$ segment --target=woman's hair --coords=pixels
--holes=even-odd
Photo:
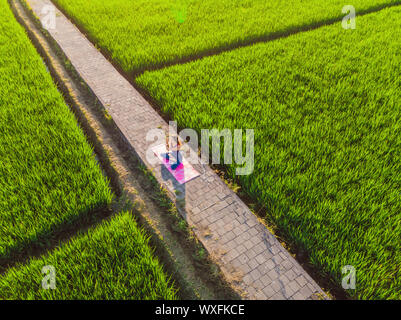
[[[178,135],[177,134],[173,134],[171,137],[172,138],[171,141],[177,141],[177,145],[173,147],[175,147],[179,148],[183,145],[182,144],[180,140]],[[166,146],[168,150],[170,146],[170,135],[168,133],[166,136]]]

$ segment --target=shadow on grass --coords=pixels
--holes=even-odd
[[[28,262],[30,258],[35,258],[45,254],[59,246],[63,242],[68,241],[73,236],[87,231],[90,227],[94,227],[104,220],[112,216],[115,211],[109,205],[95,210],[80,214],[72,219],[58,225],[50,231],[37,235],[35,239],[28,239],[22,242],[18,243],[18,245],[7,250],[4,256],[0,257],[0,274],[4,273],[10,268]]]

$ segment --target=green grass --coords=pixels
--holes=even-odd
[[[0,277],[0,299],[134,299],[138,300],[153,299],[176,299],[176,291],[170,284],[158,260],[154,258],[148,242],[148,238],[142,229],[138,227],[130,213],[122,213],[83,234],[78,235],[49,254],[40,258],[33,259],[25,265],[10,269],[7,273]],[[43,290],[42,285],[42,280],[45,275],[41,273],[42,267],[50,265],[55,268],[56,280],[56,289]]]
[[[229,48],[236,45],[275,35],[280,35],[295,31],[304,26],[314,26],[344,17],[342,7],[350,3],[340,0],[238,0],[90,0],[53,0],[61,7],[81,26],[98,45],[109,53],[113,60],[117,62],[125,72],[137,72],[144,69],[165,64],[222,48]],[[352,4],[358,12],[375,9],[387,4],[399,3],[399,0],[353,0]]]
[[[359,17],[356,30],[343,30],[340,23],[273,41],[236,50],[190,63],[143,74],[137,80],[173,119],[177,120],[180,127],[201,128],[255,128],[255,169],[252,175],[239,177],[243,189],[268,210],[266,218],[272,219],[289,241],[309,252],[311,262],[341,284],[341,267],[347,265],[355,266],[357,274],[357,290],[348,292],[354,297],[365,299],[401,299],[401,293],[401,100],[401,6]],[[233,172],[234,166],[228,166],[228,171]]]
[[[112,196],[109,186],[96,161],[92,151],[76,121],[54,84],[42,61],[22,28],[15,19],[6,0],[0,0],[0,220],[0,261],[7,260],[14,254],[20,252],[33,244],[40,245],[44,243],[65,224],[72,223],[92,210],[110,203]]]

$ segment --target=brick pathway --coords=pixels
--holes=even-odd
[[[49,31],[82,78],[89,86],[111,116],[128,143],[140,158],[154,173],[159,182],[166,186],[173,201],[177,201],[182,207],[180,211],[210,254],[214,256],[223,272],[228,278],[237,280],[247,299],[313,299],[319,294],[327,298],[315,282],[290,255],[277,240],[258,220],[247,207],[208,166],[195,166],[202,175],[182,186],[175,184],[173,179],[166,179],[160,164],[152,167],[147,161],[145,155],[149,146],[146,142],[146,133],[151,129],[162,128],[168,131],[168,125],[148,103],[131,85],[94,47],[65,16],[56,9],[56,29]],[[42,10],[45,5],[51,5],[50,0],[27,0],[36,16],[42,17]]]

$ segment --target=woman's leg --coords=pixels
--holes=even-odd
[[[171,166],[172,171],[173,170],[177,170],[176,169],[182,162],[182,156],[180,152],[181,151],[174,151],[173,154],[176,159],[175,163]]]

